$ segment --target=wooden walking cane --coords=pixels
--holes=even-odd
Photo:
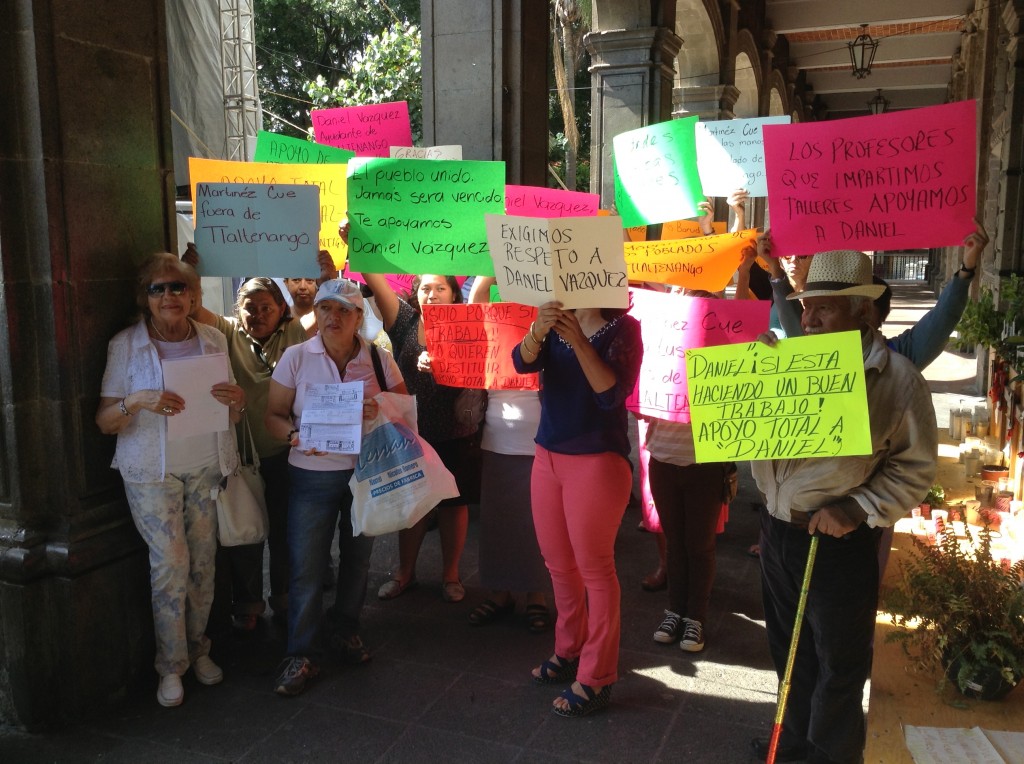
[[[786,708],[801,626],[803,620],[811,576],[818,546],[819,537],[815,534],[811,540],[797,607],[795,621],[786,664],[778,695],[777,708],[769,744],[766,760],[766,764],[775,764],[777,749],[782,729],[784,713]]]

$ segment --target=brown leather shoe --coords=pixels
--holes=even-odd
[[[667,589],[667,575],[665,569],[659,566],[655,571],[641,579],[641,586],[645,591],[654,592]]]

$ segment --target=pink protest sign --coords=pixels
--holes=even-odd
[[[810,254],[833,249],[886,250],[959,245],[974,228],[976,189],[976,105],[974,100],[874,116],[787,125],[763,126],[772,236],[777,256]]]
[[[408,104],[404,101],[390,103],[312,110],[311,115],[316,143],[351,150],[359,156],[389,157],[390,146],[410,146],[412,143]]]
[[[508,215],[543,217],[561,217],[597,215],[600,204],[599,194],[532,186],[506,185],[505,208]]]
[[[768,329],[770,303],[766,301],[708,299],[636,289],[631,291],[633,302],[631,314],[640,321],[644,348],[644,357],[636,387],[626,403],[629,410],[645,415],[676,422],[690,422],[685,353],[687,349],[723,345],[755,340],[758,335]]]

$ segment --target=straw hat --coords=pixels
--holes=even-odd
[[[872,264],[871,258],[862,252],[850,250],[835,250],[818,253],[813,256],[807,275],[804,290],[787,295],[788,300],[830,296],[865,296],[874,300],[884,292],[886,286],[873,283]]]

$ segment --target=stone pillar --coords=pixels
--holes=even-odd
[[[467,3],[456,0],[425,0],[421,1],[424,141],[426,145],[461,144],[465,160],[505,160],[508,183],[545,186],[546,182],[548,101],[546,71],[549,44],[548,7],[544,0],[516,0]]]
[[[681,117],[695,114],[703,121],[711,121],[733,119],[735,116],[733,108],[739,95],[738,89],[732,85],[708,85],[675,88],[673,92],[673,117]]]
[[[127,685],[151,665],[153,650],[147,555],[130,521],[119,478],[109,467],[114,440],[101,435],[93,422],[109,337],[125,326],[132,309],[135,264],[150,253],[170,247],[173,200],[163,0],[108,0],[102,4],[63,0],[7,0],[0,9],[0,215],[0,659],[0,721],[33,730],[87,714],[124,695]]]
[[[683,40],[669,29],[662,27],[648,27],[637,29],[598,31],[587,35],[585,43],[591,55],[592,90],[591,191],[600,194],[602,206],[607,208],[614,202],[614,187],[612,157],[612,140],[616,134],[670,119],[672,115],[672,90],[674,75],[674,62]]]

